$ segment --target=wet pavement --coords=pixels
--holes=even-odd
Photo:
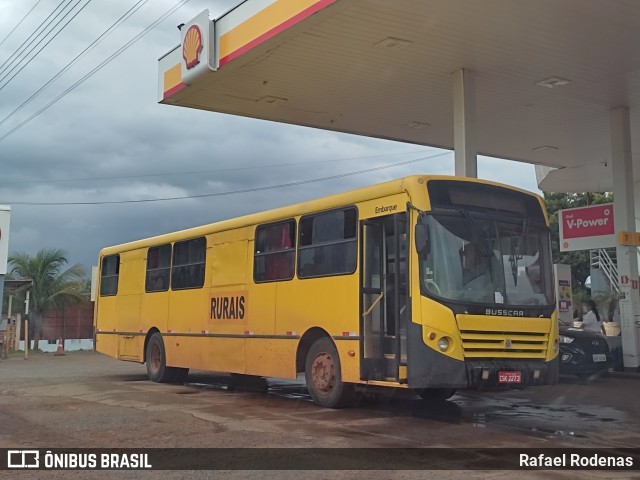
[[[466,448],[495,447],[543,448],[556,447],[640,447],[640,382],[635,378],[598,378],[587,382],[563,376],[560,385],[503,391],[462,391],[445,402],[425,402],[408,391],[366,391],[354,407],[338,410],[320,408],[312,402],[303,383],[276,379],[260,380],[207,372],[192,372],[184,385],[155,384],[147,380],[145,366],[115,360],[90,352],[59,357],[43,354],[31,356],[27,362],[16,356],[0,363],[0,447],[37,447],[44,448],[85,447],[278,447],[325,448],[378,447],[453,447]],[[588,472],[594,478],[639,478],[622,471],[603,476],[596,472]],[[458,478],[454,472],[441,472],[437,477]],[[401,475],[396,472],[395,478],[421,478]],[[562,472],[555,478],[573,478]],[[532,472],[528,478],[538,478]]]
[[[541,388],[551,395],[542,396],[536,389],[528,389],[486,392],[463,390],[447,401],[426,402],[411,393],[400,390],[396,392],[365,393],[344,417],[353,418],[352,408],[371,418],[407,418],[427,420],[440,423],[462,425],[476,429],[501,428],[534,438],[559,441],[584,446],[640,446],[640,420],[636,414],[640,412],[640,406],[635,405],[635,395],[640,392],[640,383],[630,377],[622,381],[606,378],[597,378],[584,382],[564,375],[559,386]],[[315,407],[301,377],[296,381],[268,378],[263,389],[226,376],[215,376],[205,373],[193,373],[184,386],[190,388],[177,394],[197,394],[200,389],[217,390],[255,396],[255,402],[269,402],[271,397],[306,402]],[[620,390],[620,394],[630,399],[623,408],[597,403],[604,389],[604,404],[609,396],[615,395],[610,388],[612,384]],[[578,403],[576,391],[589,392],[593,398],[589,403]],[[535,393],[538,398],[534,403],[528,393]]]

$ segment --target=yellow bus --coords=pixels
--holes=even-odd
[[[558,339],[548,221],[542,199],[532,193],[482,180],[440,176],[412,176],[328,197],[103,249],[99,258],[99,282],[95,313],[96,350],[118,359],[146,363],[149,378],[156,382],[183,382],[191,368],[262,377],[296,378],[303,371],[310,394],[319,405],[338,408],[351,402],[357,390],[373,386],[415,389],[423,398],[449,398],[460,388],[543,385],[558,382]]]

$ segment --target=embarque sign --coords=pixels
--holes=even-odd
[[[570,251],[614,247],[616,243],[613,209],[613,203],[561,210],[559,211],[560,239],[560,251]]]

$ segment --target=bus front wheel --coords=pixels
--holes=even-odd
[[[166,356],[164,344],[161,334],[157,332],[150,337],[147,347],[146,354],[146,363],[148,376],[151,381],[159,383],[184,383],[189,371],[187,368],[168,367],[166,364]]]
[[[332,341],[325,336],[315,341],[311,346],[306,356],[305,375],[306,383],[311,396],[318,405],[328,408],[340,408],[352,402],[355,396],[355,390],[353,384],[345,384],[341,378],[341,369],[339,356],[336,348]]]

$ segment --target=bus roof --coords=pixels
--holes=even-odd
[[[330,209],[409,191],[412,185],[417,186],[419,178],[423,180],[423,184],[431,180],[457,180],[467,182],[473,182],[502,187],[525,194],[537,197],[542,204],[541,198],[535,193],[514,187],[487,180],[443,175],[413,175],[336,194],[299,203],[194,227],[104,248],[100,252],[100,257],[126,251],[149,247],[160,244],[184,240],[213,233],[226,231],[303,215],[311,213]]]

